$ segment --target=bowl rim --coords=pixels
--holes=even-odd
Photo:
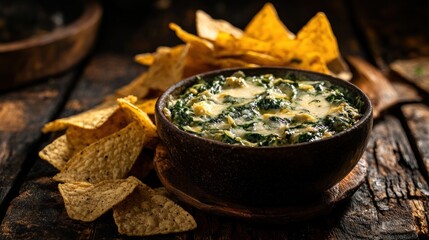
[[[42,46],[47,45],[60,40],[76,34],[80,32],[84,29],[91,27],[99,21],[102,15],[102,9],[101,5],[97,2],[93,0],[87,1],[81,1],[83,6],[83,10],[81,14],[75,20],[68,24],[62,27],[56,29],[46,34],[31,37],[16,41],[5,43],[0,43],[0,53],[6,53],[34,47]]]
[[[373,117],[373,106],[368,96],[360,89],[355,85],[349,82],[327,74],[304,70],[278,66],[264,66],[262,67],[245,67],[220,69],[197,74],[186,78],[169,87],[158,99],[155,106],[155,115],[157,115],[157,120],[159,119],[174,129],[187,136],[198,140],[212,144],[235,149],[247,149],[255,150],[253,149],[262,150],[260,149],[268,150],[287,149],[303,147],[322,143],[336,139],[348,134],[356,129],[362,127],[367,121],[371,121]],[[226,72],[240,71],[240,70],[244,71],[251,70],[278,70],[282,70],[288,72],[299,72],[307,75],[312,75],[322,77],[321,81],[327,81],[345,88],[351,89],[356,92],[362,99],[365,104],[366,108],[358,122],[349,128],[334,135],[329,137],[320,139],[313,141],[286,145],[274,146],[248,146],[236,144],[230,144],[194,135],[180,129],[165,116],[161,108],[161,104],[165,105],[167,98],[177,89],[187,85],[196,80],[197,77],[202,77],[214,75],[219,75]]]

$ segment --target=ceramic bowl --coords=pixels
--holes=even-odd
[[[162,112],[170,95],[179,95],[186,88],[195,83],[195,76],[186,79],[172,86],[164,92],[157,102],[155,112],[156,122],[159,135],[162,141],[168,148],[172,162],[183,169],[191,178],[193,183],[208,192],[224,200],[250,206],[274,206],[307,200],[320,194],[329,189],[339,182],[353,169],[364,153],[372,127],[372,106],[367,96],[355,86],[348,82],[324,74],[278,67],[264,67],[260,68],[231,69],[219,70],[198,75],[209,81],[218,75],[228,76],[240,69],[247,75],[257,75],[269,73],[281,77],[294,75],[298,79],[322,81],[327,81],[342,87],[350,96],[360,98],[363,103],[361,119],[352,127],[331,137],[311,142],[275,147],[253,147],[228,144],[199,137],[181,130],[168,120]]]

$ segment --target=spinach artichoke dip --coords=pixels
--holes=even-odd
[[[329,137],[352,126],[360,119],[359,106],[354,106],[340,87],[333,85],[326,81],[310,81],[296,79],[292,76],[281,78],[268,74],[256,76],[246,76],[240,71],[230,76],[216,76],[211,82],[198,78],[197,83],[185,89],[181,95],[175,96],[170,96],[163,111],[166,117],[179,128],[194,135],[231,144],[238,144],[248,146],[279,146],[312,141]]]

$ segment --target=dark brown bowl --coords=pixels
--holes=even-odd
[[[64,1],[44,0],[46,1],[37,1],[38,8],[32,11],[42,11],[34,14],[37,16],[44,12],[59,14],[64,17],[64,25],[54,28],[46,33],[27,35],[22,33],[20,37],[12,41],[0,42],[0,90],[4,90],[23,85],[61,72],[71,67],[83,59],[94,44],[102,14],[102,8],[100,4],[95,1],[72,0]],[[28,19],[23,19],[22,12],[16,19],[26,20],[28,25]],[[15,3],[22,7],[24,1],[18,1]],[[36,27],[30,25],[28,28]]]
[[[238,70],[242,71],[247,75],[257,75],[270,73],[280,77],[295,75],[296,79],[327,81],[340,86],[351,96],[360,98],[363,103],[362,118],[352,127],[331,137],[311,142],[277,147],[252,147],[237,145],[233,145],[198,137],[181,130],[168,120],[162,112],[169,95],[176,95],[195,82],[195,76],[186,79],[170,87],[158,100],[155,111],[156,120],[159,136],[168,149],[173,163],[182,166],[191,177],[194,184],[222,199],[242,204],[257,206],[273,206],[305,200],[320,194],[339,182],[350,172],[360,159],[365,150],[372,127],[372,106],[367,96],[355,86],[345,81],[327,75],[306,71],[284,68],[265,67],[261,68],[235,69],[220,70],[198,75],[209,82],[214,76],[222,74],[228,76]]]

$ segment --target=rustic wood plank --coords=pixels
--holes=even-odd
[[[62,76],[55,77],[43,82],[12,92],[0,95],[0,174],[0,200],[1,206],[0,212],[3,212],[7,202],[4,202],[6,197],[15,183],[18,183],[17,177],[23,169],[32,164],[33,160],[29,158],[29,153],[33,152],[37,142],[41,137],[40,129],[43,124],[54,117],[62,103],[74,79],[75,72],[71,72]]]
[[[337,207],[331,215],[304,222],[285,225],[267,225],[244,222],[235,219],[210,215],[188,208],[200,226],[194,231],[175,235],[157,236],[152,239],[334,239],[414,239],[427,233],[428,186],[418,169],[416,161],[401,126],[396,118],[390,116],[376,124],[366,155],[368,162],[372,168],[366,182],[349,201]],[[125,22],[115,23],[115,18],[108,21],[115,26],[111,31],[119,30],[113,37],[115,41],[108,40],[100,45],[103,53],[96,56],[89,64],[61,116],[67,116],[91,107],[101,101],[104,96],[111,93],[113,89],[126,83],[140,72],[141,68],[131,62],[131,56],[115,55],[111,52],[134,53],[148,51],[157,46],[175,42],[173,34],[167,33],[166,25],[170,20],[191,28],[193,20],[192,10],[200,6],[215,17],[230,19],[240,28],[246,23],[253,14],[262,6],[262,2],[250,2],[248,6],[236,3],[230,5],[225,2],[205,4],[200,1],[194,5],[180,1],[174,4],[184,5],[172,9],[179,12],[172,14],[169,10],[150,13],[138,22],[131,22],[139,17],[129,17],[130,25],[124,30],[120,30]],[[19,195],[12,203],[1,226],[3,239],[62,238],[103,239],[129,239],[118,234],[110,212],[90,224],[67,219],[56,185],[48,179],[58,171],[38,159],[28,175]],[[350,28],[344,6],[338,1],[328,4],[319,2],[307,8],[300,8],[276,1],[274,4],[282,9],[279,14],[293,31],[300,27],[318,10],[325,10],[331,19],[342,19],[333,23],[334,29],[349,29],[337,35],[344,52],[361,54],[360,48]],[[148,37],[156,35],[159,29],[160,42],[154,41]],[[105,32],[102,38],[110,37]],[[136,28],[142,31],[136,33]],[[179,17],[186,16],[186,20]]]
[[[409,104],[411,105],[406,105],[401,108],[404,115],[405,119],[413,138],[415,141],[415,145],[422,161],[422,164],[424,167],[427,179],[429,179],[429,174],[428,176],[429,168],[429,150],[427,146],[429,146],[429,107],[423,104]]]
[[[11,203],[2,222],[0,236],[6,239],[29,239],[40,238],[49,239],[53,238],[70,239],[82,238],[87,239],[93,235],[95,223],[85,223],[69,219],[65,211],[62,199],[57,188],[57,184],[50,179],[58,171],[44,161],[37,157],[37,151],[33,151],[31,158],[37,159],[28,174],[18,196]],[[115,89],[131,80],[141,72],[142,67],[132,63],[131,58],[115,55],[105,55],[101,54],[92,59],[83,74],[60,116],[64,117],[89,108],[101,102],[104,97],[112,93]],[[38,118],[29,120],[36,122],[31,128],[33,132],[27,133],[24,137],[40,136],[40,129],[52,116],[41,114],[56,106],[46,98],[47,105],[41,104],[42,100],[34,101],[32,107],[35,112],[31,112],[31,115]],[[9,164],[19,170],[20,165]],[[33,94],[28,96],[33,99],[39,95]],[[56,91],[60,91],[61,83],[55,83],[59,85]],[[51,94],[58,98],[61,93]],[[53,91],[53,86],[49,86],[49,91]],[[10,156],[11,159],[16,160],[16,156]],[[39,107],[33,106],[40,103]]]

